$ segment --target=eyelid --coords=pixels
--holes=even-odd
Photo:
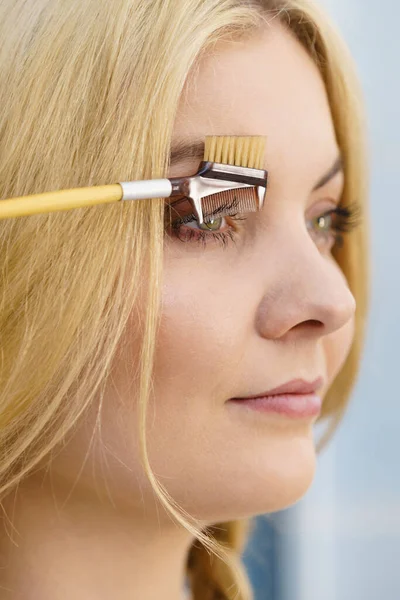
[[[312,219],[316,217],[324,215],[324,214],[336,209],[340,206],[342,195],[338,199],[331,197],[325,197],[315,202],[307,209],[306,214],[306,219]]]

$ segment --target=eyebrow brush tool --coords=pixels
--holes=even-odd
[[[204,158],[195,174],[191,176],[125,182],[107,185],[76,188],[65,190],[60,190],[0,200],[0,219],[59,211],[114,202],[155,198],[184,197],[191,201],[196,217],[200,224],[208,221],[203,216],[222,204],[227,207],[217,215],[221,217],[238,213],[255,212],[261,209],[264,203],[268,177],[268,172],[261,168],[264,162],[265,136],[206,136]],[[234,200],[230,205],[226,202],[226,198]]]

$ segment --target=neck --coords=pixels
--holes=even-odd
[[[143,600],[182,600],[185,577],[185,567],[188,551],[193,539],[187,531],[173,523],[163,524],[146,517],[145,512],[139,515],[120,511],[110,504],[74,493],[64,505],[59,491],[54,485],[45,485],[33,477],[20,484],[17,494],[12,494],[3,501],[3,507],[6,514],[0,534],[0,552],[1,558],[0,589],[7,590],[8,595],[3,598],[39,598],[43,600],[66,600],[72,598],[79,600],[126,600],[136,598]]]

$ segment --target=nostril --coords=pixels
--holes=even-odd
[[[310,320],[307,320],[297,324],[294,328],[295,329],[300,327],[302,328],[307,325],[307,326],[311,326],[315,328],[315,329],[324,327],[324,325],[321,321],[312,319],[308,319]]]

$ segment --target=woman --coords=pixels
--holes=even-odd
[[[0,198],[60,189],[194,173],[201,159],[201,143],[206,135],[267,135],[265,166],[270,176],[264,208],[239,220],[221,218],[206,236],[195,221],[177,225],[164,222],[164,199],[130,202],[6,220],[0,226],[2,265],[0,307],[1,355],[0,387],[2,532],[0,581],[3,599],[180,599],[186,579],[192,600],[252,598],[251,588],[240,559],[253,516],[289,507],[304,495],[312,480],[315,466],[314,422],[326,418],[330,435],[343,413],[356,378],[365,328],[367,285],[367,227],[364,146],[359,92],[345,48],[320,10],[305,0],[112,0],[4,0],[0,8],[1,68],[0,163]],[[232,399],[257,396],[298,378],[307,382],[323,402],[310,412],[259,411]]]

